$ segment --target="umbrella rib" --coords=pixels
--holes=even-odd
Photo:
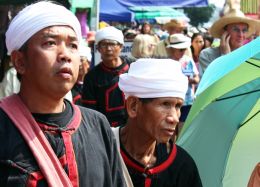
[[[249,61],[245,61],[245,62],[257,67],[260,68],[260,66]]]
[[[258,114],[260,113],[260,110],[258,111],[247,120],[243,123],[242,123],[240,127],[244,125],[248,122]]]
[[[238,97],[243,95],[250,94],[255,92],[259,92],[260,90],[260,89],[256,89],[258,90],[249,91],[251,92],[246,92],[241,94],[233,95],[228,97],[217,99],[216,100],[216,101],[220,101],[228,99],[235,97]]]

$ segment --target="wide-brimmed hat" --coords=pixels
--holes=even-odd
[[[189,48],[191,45],[191,39],[188,37],[182,34],[172,34],[174,35],[170,35],[169,38],[169,44],[165,47],[169,48],[184,49]]]
[[[173,27],[180,28],[184,28],[182,29],[186,28],[186,26],[183,21],[182,21],[175,19],[171,19],[169,23],[168,21],[164,26],[163,25],[164,29],[168,30],[168,28]]]
[[[229,24],[238,23],[244,23],[248,24],[248,31],[247,36],[249,36],[254,33],[257,22],[253,19],[249,18],[246,17],[243,12],[237,9],[233,9],[225,15],[223,16],[214,23],[209,30],[212,36],[216,38],[220,38],[224,31],[224,27]]]

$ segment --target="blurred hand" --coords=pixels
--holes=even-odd
[[[222,55],[225,54],[227,54],[231,52],[231,49],[229,44],[230,38],[230,36],[228,32],[226,30],[222,35],[220,43],[220,50]]]

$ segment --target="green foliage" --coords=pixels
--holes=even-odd
[[[204,7],[194,7],[184,8],[184,12],[190,19],[190,24],[196,27],[198,27],[198,26],[208,22],[212,16],[213,13],[216,8],[216,6],[212,4],[208,5],[210,6]]]

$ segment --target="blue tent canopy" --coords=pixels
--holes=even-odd
[[[115,0],[117,1],[121,4],[126,7],[146,6],[161,6],[178,7],[197,7],[208,6],[208,0]]]
[[[100,0],[100,21],[111,22],[111,21],[122,22],[130,22],[134,20],[134,13],[129,10],[125,7],[120,4],[115,0]]]

